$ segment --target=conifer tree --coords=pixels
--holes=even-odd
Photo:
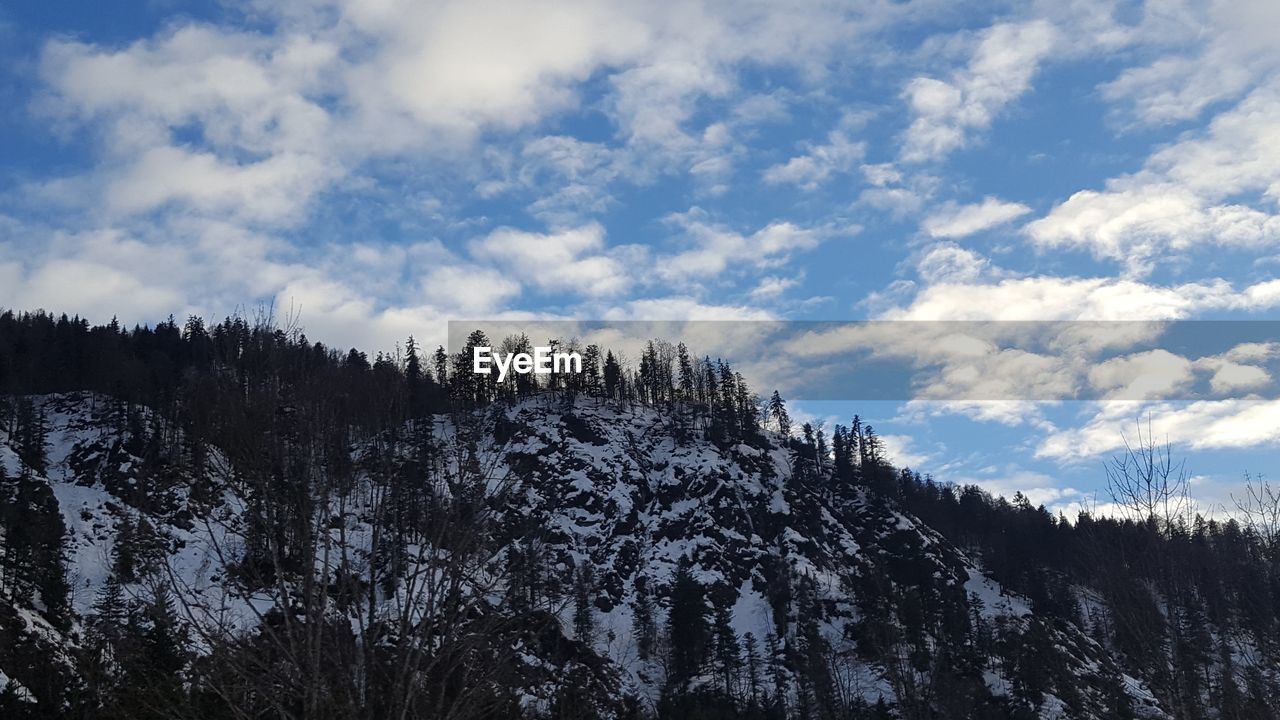
[[[409,404],[409,416],[413,418],[419,417],[425,410],[425,382],[424,373],[418,353],[418,345],[411,334],[406,342],[405,380],[408,392]]]
[[[747,704],[748,714],[755,712],[759,708],[761,699],[760,676],[760,661],[758,643],[753,633],[748,632],[743,636],[744,668],[746,675]]]
[[[778,432],[785,438],[789,438],[791,434],[791,419],[786,409],[785,404],[778,391],[774,390],[767,407],[767,411],[769,416],[773,421]]]
[[[703,396],[702,403],[706,406],[709,411],[713,410],[720,400],[720,396],[715,369],[708,355],[704,356],[700,373],[703,379]]]
[[[758,397],[753,394],[740,373],[735,373],[737,417],[740,430],[742,435],[757,436],[759,428]]]
[[[589,644],[593,641],[595,624],[592,598],[595,590],[594,583],[594,573],[588,560],[584,560],[579,563],[575,574],[574,585],[574,614],[573,619],[576,640]]]
[[[732,609],[725,604],[717,604],[714,611],[714,654],[716,667],[726,697],[733,697],[741,664],[740,649],[737,637],[732,625]]]
[[[694,373],[687,346],[681,341],[677,346],[678,386],[680,401],[688,402],[694,399]]]
[[[648,586],[647,578],[640,576],[637,580],[633,616],[633,630],[637,647],[638,656],[642,661],[650,659],[655,648],[657,635],[653,601]]]
[[[24,397],[18,401],[15,426],[15,450],[25,465],[24,472],[28,469],[38,475],[44,475],[47,471],[47,430],[43,413],[36,407],[30,399]]]
[[[606,398],[616,400],[621,399],[622,377],[621,367],[610,349],[606,354],[603,370],[604,393]]]
[[[447,389],[449,386],[449,362],[448,355],[443,346],[438,346],[433,355],[434,374],[436,381],[442,387]]]
[[[766,635],[766,649],[770,679],[773,687],[770,708],[776,717],[786,717],[788,704],[787,692],[788,684],[783,659],[783,650],[780,645],[777,635],[771,632]]]
[[[669,681],[677,690],[686,687],[689,682],[702,673],[705,667],[710,636],[709,621],[703,586],[693,577],[690,560],[684,558],[677,567],[672,584],[668,625],[670,656],[669,665]]]
[[[583,351],[582,378],[585,392],[592,396],[598,396],[601,391],[601,366],[602,360],[599,346],[595,344],[589,344]]]

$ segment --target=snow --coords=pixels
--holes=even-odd
[[[573,411],[604,443],[577,437],[565,416],[536,399],[511,405],[505,416],[518,430],[509,444],[490,443],[479,451],[495,461],[487,482],[490,492],[511,487],[510,519],[537,519],[552,581],[564,584],[579,563],[592,563],[602,586],[598,597],[609,610],[596,612],[595,651],[613,662],[625,690],[656,704],[664,678],[656,661],[641,661],[633,638],[635,581],[643,576],[652,592],[657,619],[665,613],[666,589],[678,563],[689,560],[696,579],[732,599],[732,628],[739,638],[752,633],[764,653],[764,638],[776,631],[764,581],[766,563],[782,558],[794,574],[814,581],[819,602],[832,609],[819,630],[850,661],[840,682],[869,701],[895,696],[882,668],[858,660],[848,636],[858,614],[846,587],[868,563],[905,535],[933,565],[934,584],[962,584],[966,594],[981,603],[983,618],[1020,620],[1031,615],[1030,604],[987,577],[976,563],[907,514],[867,512],[862,535],[848,516],[789,484],[789,455],[775,442],[765,448],[739,443],[725,453],[702,439],[677,444],[661,414],[646,408],[618,408],[607,402],[583,401]],[[43,398],[51,430],[49,482],[68,528],[67,556],[76,613],[87,614],[109,573],[112,544],[123,513],[137,513],[94,478],[76,478],[67,460],[109,434],[94,396],[72,395]],[[167,562],[175,582],[199,612],[222,613],[234,626],[251,627],[274,602],[266,594],[240,598],[219,581],[220,555],[236,556],[244,503],[229,489],[212,515],[198,518],[190,530],[158,522],[172,546]],[[368,562],[372,533],[367,521],[373,502],[363,475],[351,497],[336,500],[331,515],[343,519],[332,538],[344,538],[355,563]],[[532,648],[518,648],[521,661],[554,679],[556,670]],[[444,552],[410,545],[411,565],[429,569]],[[476,572],[476,595],[498,604],[501,594],[482,570]],[[995,694],[1008,693],[1008,681],[994,668],[985,669],[985,680]],[[553,611],[571,637],[573,603],[562,600]],[[24,610],[24,622],[41,633],[59,634],[35,613]],[[438,437],[447,441],[460,431],[443,417],[432,423]],[[530,458],[531,472],[516,474],[507,463],[514,452]],[[1126,687],[1139,704],[1151,694],[1139,681],[1125,677]],[[547,688],[528,688],[524,700],[534,706],[547,701]],[[20,461],[6,445],[0,445],[0,462],[15,469]],[[1061,701],[1050,697],[1041,716],[1062,717]],[[415,604],[402,587],[384,603]],[[130,476],[137,464],[125,458],[115,470]],[[794,623],[781,632],[784,644],[795,631]],[[1081,656],[1082,668],[1094,661]]]
[[[972,597],[976,597],[981,603],[983,616],[987,618],[1008,617],[1023,617],[1031,615],[1031,608],[1024,599],[1008,593],[996,583],[988,578],[975,568],[971,567],[968,570],[968,579],[964,585],[966,592]]]
[[[36,704],[37,701],[27,688],[10,677],[0,670],[0,692],[8,692],[15,698],[29,704]]]

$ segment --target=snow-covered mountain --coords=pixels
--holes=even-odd
[[[986,576],[981,561],[864,486],[834,487],[828,459],[807,457],[805,445],[770,432],[719,442],[684,427],[679,412],[551,392],[466,413],[425,417],[349,445],[349,454],[298,471],[343,479],[294,485],[288,465],[320,451],[295,438],[283,455],[256,467],[237,467],[244,450],[201,446],[152,411],[88,392],[33,397],[47,430],[47,464],[33,469],[16,453],[13,435],[0,447],[5,476],[50,489],[64,526],[69,612],[52,616],[37,593],[0,603],[0,668],[8,705],[51,717],[85,691],[85,655],[101,644],[100,618],[113,591],[144,615],[160,591],[195,658],[221,651],[222,636],[326,640],[323,635],[291,635],[288,618],[340,620],[355,638],[376,634],[389,646],[435,621],[428,644],[440,649],[455,641],[444,597],[461,597],[469,609],[455,621],[498,638],[483,656],[507,668],[508,692],[494,705],[533,716],[621,716],[658,711],[677,718],[690,707],[729,702],[742,712],[807,717],[1001,717],[1020,712],[1039,717],[1166,717],[1169,710],[1105,648],[1076,624],[1033,612],[1031,603]],[[307,502],[306,553],[253,569],[254,538],[285,538],[284,516],[263,505]],[[397,519],[412,506],[471,495],[470,514],[446,530]],[[471,523],[484,537],[459,542],[458,528]],[[309,565],[321,581],[322,598],[304,578]],[[287,426],[292,408],[281,407],[275,424]]]

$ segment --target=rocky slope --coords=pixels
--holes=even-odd
[[[706,612],[721,635],[730,627],[739,661],[725,676],[709,650],[704,668],[680,681],[684,690],[707,688],[761,703],[768,697],[792,714],[827,706],[876,708],[901,717],[1007,715],[1017,710],[1039,717],[1115,717],[1119,705],[1140,718],[1166,716],[1142,682],[1121,672],[1106,650],[1074,625],[1036,615],[1029,603],[985,576],[981,564],[922,523],[861,487],[833,488],[825,467],[799,473],[801,449],[774,434],[719,445],[678,427],[673,413],[586,398],[572,402],[547,395],[457,418],[437,417],[419,421],[402,435],[352,445],[352,481],[344,492],[328,497],[326,537],[359,568],[375,561],[376,500],[367,469],[373,457],[387,457],[411,475],[420,445],[403,439],[430,435],[436,464],[481,464],[496,521],[472,590],[494,613],[545,612],[558,619],[552,638],[518,640],[513,661],[521,668],[517,700],[527,713],[551,711],[568,678],[586,671],[597,698],[591,712],[614,715],[659,707],[672,688],[669,646],[682,640],[663,633],[677,575],[683,567],[705,592]],[[226,627],[252,628],[280,599],[269,592],[235,588],[226,558],[238,552],[254,493],[227,453],[205,447],[199,469],[155,459],[143,438],[180,435],[146,409],[126,407],[98,394],[65,394],[34,399],[48,426],[48,465],[42,473],[25,466],[8,441],[0,444],[0,458],[10,479],[24,474],[53,491],[64,525],[71,619],[59,625],[38,601],[0,603],[0,627],[9,649],[0,651],[0,681],[12,703],[56,703],[80,682],[73,658],[85,643],[87,623],[119,558],[122,538],[173,583],[179,602],[223,609]],[[389,607],[405,602],[418,585],[400,581],[373,591],[374,601]],[[405,574],[439,550],[411,540]],[[35,654],[63,669],[57,677],[33,672]],[[129,577],[125,592],[142,596],[152,579]],[[658,632],[644,648],[646,614]],[[450,458],[450,449],[466,444],[466,459]]]

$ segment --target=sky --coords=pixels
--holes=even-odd
[[[1270,0],[1107,2],[806,1],[631,3],[506,1],[312,0],[197,2],[121,2],[6,3],[0,16],[0,307],[56,310],[100,322],[153,323],[168,316],[217,318],[265,303],[298,316],[309,337],[336,346],[387,350],[411,335],[430,345],[445,341],[446,321],[479,318],[649,320],[1274,320],[1280,307],[1280,52],[1273,41],[1280,5]],[[898,459],[940,477],[1031,497],[1066,512],[1102,499],[1102,464],[1143,416],[1187,458],[1198,498],[1219,513],[1244,472],[1269,473],[1280,434],[1280,404],[1251,394],[1247,383],[1218,398],[1190,401],[1153,388],[1147,401],[969,403],[804,401],[792,414],[829,424],[858,412],[874,420]],[[1151,363],[1184,363],[1186,373],[1261,373],[1280,345],[1205,357],[1140,356],[1089,381],[1126,383]]]

